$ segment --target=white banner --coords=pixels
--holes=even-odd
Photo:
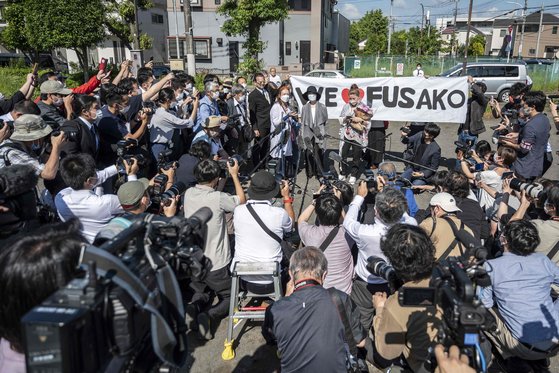
[[[453,78],[441,77],[432,77],[427,79],[414,77],[399,77],[347,79],[302,77],[298,76],[291,76],[290,80],[297,100],[301,108],[305,102],[303,95],[309,86],[315,86],[321,95],[320,101],[327,106],[329,119],[338,118],[344,105],[348,102],[349,87],[353,84],[358,84],[361,99],[375,110],[373,120],[461,123],[465,122],[467,111],[467,102],[469,91],[466,77]]]

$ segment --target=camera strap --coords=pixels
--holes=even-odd
[[[556,242],[556,243],[550,251],[548,252],[547,257],[551,260],[553,260],[553,258],[559,251],[559,241]]]
[[[340,296],[337,290],[333,287],[327,289],[328,292],[333,302],[336,307],[341,321],[344,328],[344,338],[349,348],[350,353],[355,357],[357,356],[357,348],[347,313]]]
[[[458,238],[458,229],[456,225],[452,219],[448,217],[444,216],[446,217],[443,217],[447,222],[451,228],[455,237],[454,239],[449,246],[445,251],[439,258],[438,261],[443,260],[447,258],[455,247],[458,246],[461,255],[465,254],[464,253],[461,245],[457,244],[460,242]],[[461,220],[460,231],[464,230],[464,224]],[[464,231],[466,234],[467,232]]]
[[[248,210],[253,217],[263,230],[272,238],[280,244],[282,243],[282,239],[276,234],[269,229],[264,223],[251,205],[252,204],[246,204],[246,206]]]
[[[323,253],[326,250],[336,236],[340,228],[339,224],[332,229],[332,230],[328,235],[326,238],[319,247],[319,251],[320,249]]]
[[[179,367],[183,366],[187,356],[186,339],[186,330],[184,324],[184,310],[181,304],[176,301],[181,299],[179,287],[171,268],[167,265],[163,266],[155,271],[158,287],[153,291],[148,290],[138,277],[117,258],[108,252],[93,246],[88,246],[83,256],[82,264],[86,264],[92,261],[96,263],[97,273],[102,276],[109,278],[112,282],[124,290],[141,307],[151,315],[151,338],[154,351],[163,362]],[[168,306],[164,299],[168,300],[175,308]],[[169,325],[168,319],[172,320],[172,325]]]

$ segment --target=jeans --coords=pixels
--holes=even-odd
[[[402,173],[401,177],[408,180],[413,184],[411,185],[419,185],[417,186],[423,185],[427,185],[427,182],[425,178],[414,178],[413,179],[412,174],[415,170],[411,167],[409,167],[405,169],[406,170]]]
[[[459,135],[458,136],[458,140],[464,143],[466,143],[470,145],[471,146],[475,145],[478,139],[478,136],[476,135],[471,134],[467,131],[461,131]]]

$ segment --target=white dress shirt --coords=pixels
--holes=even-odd
[[[69,187],[59,192],[55,198],[55,204],[59,215],[62,221],[66,221],[74,217],[78,217],[82,225],[81,232],[91,244],[99,231],[115,216],[124,212],[116,195],[111,194],[105,195],[96,195],[93,190],[75,190]],[[113,165],[97,172],[97,176],[98,180],[97,185],[101,185],[107,179],[117,174],[116,166]],[[130,181],[135,178],[129,178]]]
[[[381,238],[385,236],[390,227],[383,222],[377,217],[374,224],[362,224],[358,222],[357,217],[364,198],[358,195],[356,195],[350,205],[344,220],[343,225],[347,233],[356,242],[358,249],[358,255],[355,272],[361,279],[366,281],[371,284],[387,283],[384,279],[373,275],[366,269],[367,263],[367,259],[371,256],[376,256],[388,261],[382,252],[380,246]],[[406,213],[404,214],[398,223],[417,225],[417,221]]]
[[[273,232],[282,239],[284,233],[291,232],[293,224],[292,220],[283,208],[272,206],[270,201],[265,201],[249,200],[246,205],[240,205],[235,208],[234,213],[235,241],[235,255],[232,262],[231,270],[233,270],[235,262],[267,262],[276,261],[281,262],[283,255],[281,245],[274,239],[264,231],[247,209],[247,205],[251,205],[257,214],[269,230]],[[262,280],[262,277],[253,276],[255,278],[249,278],[250,282],[265,284],[271,283],[271,280]]]

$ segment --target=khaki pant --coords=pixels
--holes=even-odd
[[[495,317],[497,330],[489,332],[484,332],[493,345],[504,359],[515,356],[525,360],[538,360],[547,358],[557,354],[559,346],[554,348],[550,353],[544,353],[531,350],[515,338],[511,333],[497,312],[493,309],[487,310]]]

